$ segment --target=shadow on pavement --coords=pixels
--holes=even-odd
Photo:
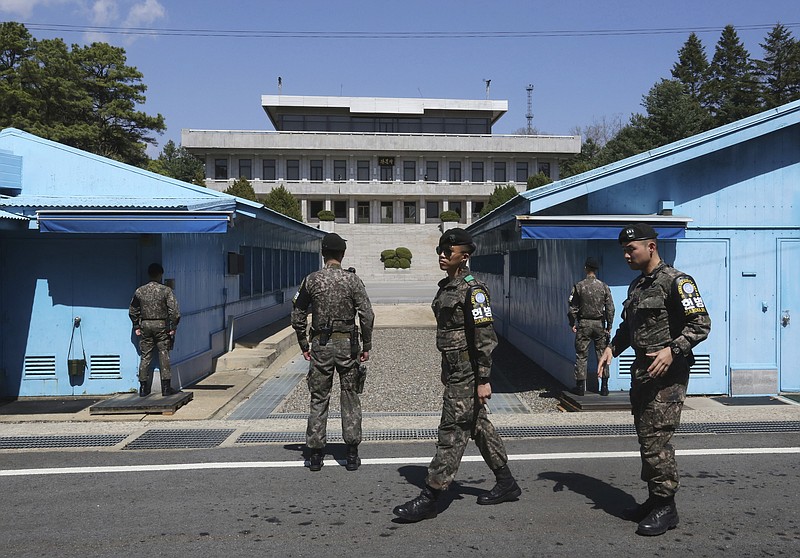
[[[601,510],[620,519],[625,519],[623,511],[637,504],[634,497],[624,491],[596,478],[578,473],[570,473],[550,471],[538,474],[539,479],[554,481],[553,492],[560,492],[566,489],[584,496],[593,502],[593,508]]]

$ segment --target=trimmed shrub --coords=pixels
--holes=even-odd
[[[399,247],[395,250],[398,258],[410,260],[412,259],[412,254],[410,250],[408,248],[404,247]]]
[[[388,259],[397,257],[396,256],[396,251],[392,249],[393,250],[385,250],[381,252],[380,261],[384,262]]]
[[[398,264],[399,268],[404,269],[409,269],[411,264],[410,260],[406,258],[398,258]]]
[[[460,221],[461,217],[456,211],[449,210],[441,212],[440,217],[441,221],[446,222],[456,222]]]
[[[317,217],[318,217],[320,221],[334,221],[335,219],[335,215],[332,211],[323,209],[317,213]]]
[[[398,258],[394,257],[390,258],[389,258],[384,261],[384,267],[387,268],[395,268],[399,267],[399,262]]]

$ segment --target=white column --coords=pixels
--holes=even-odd
[[[420,197],[418,203],[418,220],[420,224],[424,224],[426,221],[426,200],[424,197]]]
[[[472,202],[469,198],[465,202],[466,224],[471,224],[472,220]]]

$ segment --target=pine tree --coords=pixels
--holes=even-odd
[[[800,44],[792,36],[789,30],[781,24],[777,24],[766,37],[765,42],[760,45],[764,52],[764,59],[756,61],[757,72],[762,84],[762,90],[763,104],[765,108],[773,108],[800,98]]]
[[[706,85],[707,106],[713,117],[716,125],[723,125],[747,117],[762,110],[759,103],[760,91],[759,85],[755,72],[755,66],[748,52],[741,42],[733,26],[729,25],[724,28],[716,47],[715,53],[710,65],[710,78]]]
[[[222,193],[224,193],[246,199],[252,201],[257,201],[256,193],[248,180],[244,178],[241,178],[237,180]]]
[[[204,166],[202,161],[190,153],[182,146],[178,146],[170,139],[165,145],[158,157],[148,162],[148,170],[173,178],[198,185],[205,186]]]
[[[671,72],[673,77],[683,85],[686,91],[692,98],[700,103],[704,103],[704,86],[709,76],[709,64],[704,47],[700,39],[695,33],[691,33],[685,44],[678,52],[679,60],[674,65]]]
[[[302,222],[302,214],[299,201],[282,185],[271,190],[264,200],[264,205],[268,208],[294,219]]]

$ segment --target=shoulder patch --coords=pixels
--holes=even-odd
[[[677,281],[677,291],[686,316],[694,314],[707,314],[707,309],[694,281],[690,276],[682,276]]]
[[[493,324],[493,315],[489,299],[488,292],[481,286],[470,288],[469,299],[472,320],[475,325]]]
[[[468,283],[472,281],[475,281],[474,277],[470,274],[468,274],[464,277],[464,281]]]

